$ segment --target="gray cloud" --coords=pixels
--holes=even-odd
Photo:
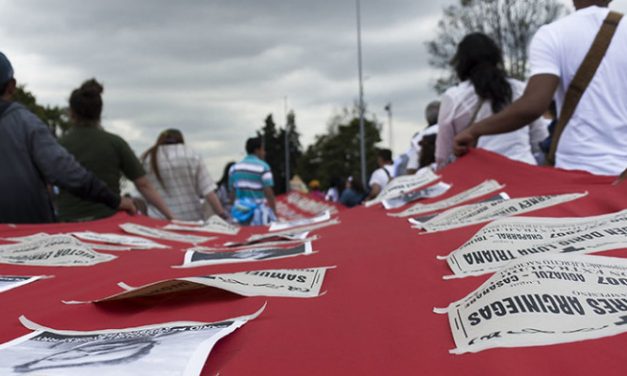
[[[314,135],[325,131],[327,120],[342,107],[351,106],[357,97],[355,1],[251,0],[171,1],[167,0],[109,1],[62,0],[53,2],[0,0],[0,32],[1,48],[14,61],[17,76],[43,103],[65,105],[71,90],[87,78],[95,76],[105,84],[105,128],[121,133],[138,153],[145,150],[163,129],[173,127],[182,129],[190,141],[206,158],[213,175],[220,174],[224,161],[241,157],[244,140],[260,128],[266,115],[272,112],[278,125],[283,123],[283,98],[288,95],[289,107],[295,110],[304,143],[312,142]],[[393,102],[396,151],[404,150],[410,136],[424,125],[423,108],[436,94],[429,88],[439,74],[428,67],[424,42],[433,36],[442,7],[457,0],[392,0],[386,1],[362,0],[363,49],[366,98],[370,110],[382,120],[386,118],[383,108],[388,101]],[[626,10],[627,0],[616,0],[613,8]]]

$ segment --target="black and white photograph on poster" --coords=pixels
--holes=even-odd
[[[19,287],[36,281],[42,279],[52,278],[52,276],[18,276],[4,275],[0,275],[0,292],[3,292]]]
[[[284,231],[286,232],[274,233],[260,234],[249,237],[246,241],[232,241],[223,243],[223,247],[232,250],[238,248],[242,248],[257,247],[262,244],[265,248],[269,244],[286,244],[295,242],[299,243],[311,238],[317,238],[317,236],[309,237],[309,232]],[[204,247],[208,249],[213,247]]]
[[[410,218],[410,222],[417,228],[430,232],[443,231],[491,221],[503,218],[521,214],[557,205],[578,199],[587,195],[587,193],[575,193],[569,194],[536,196],[493,201],[461,206],[448,210],[425,222],[421,222]]]
[[[294,229],[290,229],[268,233],[260,234],[255,234],[250,236],[245,243],[228,243],[231,244],[236,244],[240,245],[245,244],[251,244],[257,242],[265,241],[269,239],[283,238],[286,239],[294,240],[300,237],[306,237],[309,232],[315,231],[323,228],[340,224],[340,221],[337,219],[332,219],[327,221],[315,224],[305,226]]]
[[[162,228],[166,230],[211,233],[225,235],[235,235],[239,233],[240,227],[230,223],[216,215],[212,215],[207,221],[190,221],[172,220],[171,223]]]
[[[87,332],[49,329],[31,322],[22,316],[19,321],[33,332],[7,343],[0,345],[0,374],[7,376],[29,375],[36,376],[82,376],[87,375],[110,376],[143,376],[166,375],[199,376],[213,347],[219,341],[262,313],[263,308],[254,314],[215,323],[189,322],[175,322],[125,329],[113,329]]]
[[[312,242],[319,239],[319,236],[303,237],[299,237],[297,238],[284,238],[282,237],[275,241],[252,242],[252,244],[232,245],[234,243],[229,243],[229,246],[223,246],[211,247],[207,246],[197,247],[195,249],[205,252],[227,252],[244,250],[255,249],[262,247],[266,248],[277,247],[285,248],[298,245],[307,242]]]
[[[332,204],[327,203],[316,200],[301,194],[291,192],[287,194],[286,199],[287,203],[294,206],[299,210],[303,212],[311,214],[316,215],[325,211],[329,211],[333,214],[337,213],[336,207]]]
[[[482,196],[495,192],[504,188],[505,186],[494,180],[487,180],[478,185],[453,196],[436,202],[425,204],[421,203],[417,203],[402,212],[389,214],[390,216],[399,217],[406,217],[417,216],[422,214],[445,210],[468,201],[473,200]]]
[[[0,245],[0,263],[20,265],[39,266],[88,266],[110,261],[117,257],[113,255],[100,253],[94,251],[89,247],[73,237],[66,235],[51,235],[46,237],[42,237],[35,240],[24,241],[16,244]]]
[[[370,207],[380,203],[382,200],[394,198],[402,195],[408,192],[413,191],[432,183],[440,179],[440,176],[435,174],[429,167],[421,169],[413,175],[406,175],[394,178],[386,185],[376,198],[366,202],[364,205]]]
[[[449,323],[456,347],[451,353],[456,354],[482,351],[486,349],[537,346],[574,342],[616,335],[627,331],[627,259],[586,255],[540,254],[515,260],[499,271],[473,292],[444,309],[435,309],[435,313],[448,314]]]
[[[326,211],[314,217],[295,220],[287,222],[273,222],[270,226],[268,231],[271,232],[279,231],[315,224],[327,221],[331,219],[331,211]]]
[[[269,260],[304,255],[309,255],[313,253],[311,242],[306,242],[294,247],[288,248],[267,248],[261,247],[229,252],[211,252],[203,251],[202,248],[190,249],[185,254],[183,266],[172,266],[175,268],[187,268],[201,266],[231,263]]]
[[[410,192],[404,194],[395,198],[385,199],[381,202],[386,210],[399,208],[405,205],[418,200],[430,198],[434,198],[444,194],[451,188],[451,185],[444,182],[438,182],[438,183],[428,187]]]
[[[83,241],[104,243],[129,247],[132,249],[162,249],[169,248],[168,246],[155,242],[155,241],[138,236],[134,236],[111,233],[100,233],[89,231],[83,231],[81,232],[72,232],[71,235]],[[95,247],[99,247],[100,245],[89,243]],[[105,247],[100,249],[106,249]]]
[[[130,234],[173,241],[186,243],[197,244],[203,243],[211,240],[215,240],[217,237],[206,237],[194,235],[181,234],[169,231],[131,223],[126,223],[119,225],[122,230]]]
[[[627,248],[627,209],[618,213],[589,217],[576,218],[518,217],[502,219],[488,224],[478,232],[467,242],[447,256],[438,258],[446,260],[454,275],[445,278],[462,277],[489,273],[497,271],[509,262],[515,259],[533,254],[546,253],[557,253],[582,254]]]
[[[134,287],[122,282],[118,284],[125,291],[103,298],[91,301],[63,301],[67,304],[100,303],[110,301],[167,294],[199,289],[209,287],[223,290],[247,297],[257,296],[299,298],[310,298],[319,297],[326,271],[335,267],[320,267],[307,269],[283,269],[259,270],[231,273],[226,273],[203,276],[179,278],[160,281],[141,286]]]

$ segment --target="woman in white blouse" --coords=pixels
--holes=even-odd
[[[473,123],[502,110],[523,93],[526,84],[514,79],[507,78],[503,66],[503,59],[501,50],[491,38],[481,33],[467,34],[459,44],[452,64],[461,83],[450,88],[443,94],[438,118],[439,130],[436,142],[436,168],[441,169],[453,159],[453,140],[456,134]],[[492,151],[512,159],[532,164],[537,164],[533,153],[538,148],[538,144],[548,136],[547,122],[542,119],[538,119],[528,125],[513,132],[491,136],[483,136],[478,140],[477,147]]]

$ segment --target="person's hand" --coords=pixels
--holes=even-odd
[[[460,133],[455,136],[453,144],[453,151],[455,156],[459,157],[467,153],[470,148],[475,146],[477,142],[478,136],[473,132],[471,127],[464,130]]]
[[[121,197],[120,203],[118,209],[118,210],[125,211],[131,215],[135,215],[137,211],[132,199],[128,197]]]
[[[625,180],[627,179],[627,169],[625,169],[622,174],[618,177],[616,181],[614,181],[613,185],[617,185],[621,183]]]

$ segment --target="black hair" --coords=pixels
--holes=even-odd
[[[246,143],[246,150],[247,154],[252,154],[257,150],[263,146],[263,143],[261,137],[257,137],[253,138],[249,138]]]
[[[377,154],[383,161],[387,162],[391,162],[392,160],[392,151],[389,149],[379,149]]]
[[[459,44],[455,55],[451,62],[456,72],[458,77],[461,81],[470,80],[474,88],[477,95],[484,100],[490,100],[493,113],[497,113],[512,102],[512,89],[506,77],[506,73],[503,67],[503,59],[502,52],[498,45],[489,37],[482,33],[472,33],[465,36]]]
[[[431,134],[423,137],[419,144],[421,147],[419,157],[419,166],[420,168],[429,166],[435,162],[435,147],[437,138],[437,134]]]
[[[95,79],[91,79],[86,81],[78,88],[74,90],[71,94],[69,102],[72,111],[79,121],[95,122],[99,122],[102,111],[103,103],[101,95],[103,92],[103,86]]]
[[[14,78],[12,78],[1,84],[0,85],[0,96],[1,96],[5,95],[6,91],[7,91],[10,84],[13,79]]]
[[[236,162],[232,161],[230,162],[229,162],[225,165],[221,179],[218,181],[217,185],[218,187],[223,185],[227,187],[228,189],[228,185],[229,173],[231,168],[235,163]]]

